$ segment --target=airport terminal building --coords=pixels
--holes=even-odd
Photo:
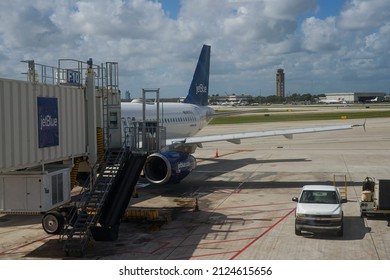
[[[343,100],[348,103],[371,102],[375,101],[380,102],[384,101],[385,99],[386,93],[384,92],[347,92],[343,93],[324,93],[326,97],[326,99],[331,100]]]

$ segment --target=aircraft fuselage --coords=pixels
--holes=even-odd
[[[165,127],[167,139],[174,138],[182,138],[194,136],[197,133],[207,125],[211,119],[214,112],[214,110],[207,106],[198,106],[193,104],[181,103],[160,103],[159,112],[159,120],[161,125]],[[124,125],[127,126],[132,122],[138,122],[143,121],[143,103],[122,103],[121,108],[122,120]],[[156,103],[147,103],[145,107],[145,121],[157,121],[157,116]]]

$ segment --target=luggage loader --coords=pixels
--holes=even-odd
[[[390,180],[378,180],[378,184],[374,177],[366,177],[363,182],[361,197],[360,210],[360,217],[368,216],[372,216],[376,215],[381,214],[387,217],[390,216]]]

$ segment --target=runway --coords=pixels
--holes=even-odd
[[[111,242],[96,242],[87,252],[83,259],[160,260],[360,260],[390,260],[390,228],[387,219],[361,218],[359,210],[360,195],[363,179],[368,176],[378,179],[390,179],[390,118],[367,119],[366,130],[360,127],[350,130],[297,135],[291,140],[280,137],[273,137],[245,140],[239,145],[226,142],[207,144],[197,149],[194,155],[198,162],[197,168],[179,184],[162,186],[141,185],[138,189],[138,197],[131,200],[129,209],[158,209],[159,217],[156,221],[140,220],[129,220],[121,223],[119,240]],[[295,203],[290,198],[298,195],[303,184],[333,184],[334,178],[338,182],[346,176],[348,201],[344,206],[345,227],[343,238],[330,234],[295,236],[294,231],[294,217]],[[0,215],[0,222],[0,259],[67,259],[57,236],[49,236],[42,230],[39,217]],[[321,121],[208,126],[200,133],[205,135],[246,131],[279,129],[355,123],[363,123],[365,120],[341,120]]]

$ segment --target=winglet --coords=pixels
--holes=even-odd
[[[365,132],[366,132],[366,118],[363,124],[355,124],[351,126],[353,127],[358,127],[362,126]]]

